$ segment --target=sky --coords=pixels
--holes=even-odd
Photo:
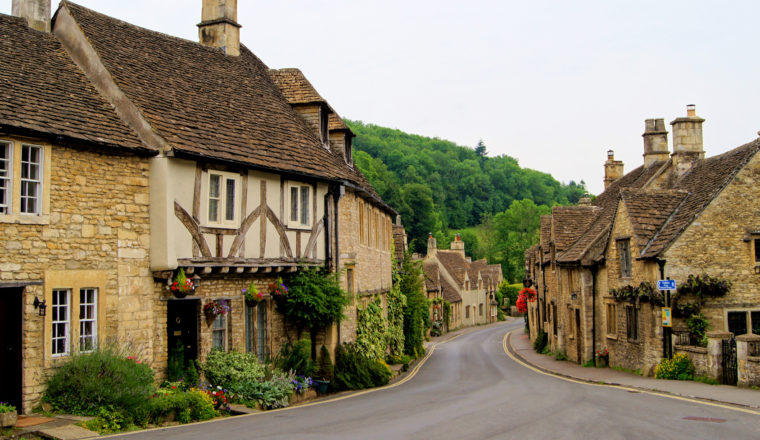
[[[507,154],[519,160],[521,166],[547,172],[564,183],[585,181],[590,192],[597,194],[603,190],[603,163],[610,148],[629,171],[642,164],[644,120],[663,117],[667,123],[686,114],[686,104],[695,104],[698,115],[704,118],[705,153],[710,157],[756,139],[760,128],[760,100],[757,19],[760,14],[760,1],[576,1],[396,0],[241,0],[237,8],[242,42],[271,68],[298,67],[341,116],[426,136],[442,138],[473,148],[482,138],[491,156]],[[196,41],[201,12],[201,0],[77,0],[79,4],[142,27]],[[0,0],[0,13],[11,13],[11,0]]]

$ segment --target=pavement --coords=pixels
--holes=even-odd
[[[553,356],[540,354],[534,350],[528,336],[522,328],[511,332],[507,341],[507,345],[511,353],[527,364],[544,372],[589,383],[613,385],[674,395],[689,398],[732,405],[754,408],[760,408],[760,391],[751,389],[725,385],[711,385],[698,382],[656,379],[616,370],[611,368],[584,367],[571,361],[556,361]]]

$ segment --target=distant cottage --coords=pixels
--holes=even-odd
[[[13,16],[0,15],[0,200],[0,346],[4,347],[0,401],[10,402],[27,412],[39,401],[47,374],[76,351],[87,351],[111,338],[135,345],[160,376],[165,375],[170,351],[183,350],[185,359],[202,359],[211,349],[251,351],[263,360],[294,336],[270,300],[266,285],[303,267],[324,267],[340,272],[344,289],[360,295],[383,295],[391,286],[391,250],[396,212],[380,198],[351,160],[351,132],[297,69],[271,70],[239,41],[236,1],[204,0],[199,31],[200,44],[140,28],[63,0],[51,20],[49,0],[13,0]],[[342,323],[320,334],[318,343],[330,346],[355,339],[355,303]],[[213,300],[231,310],[209,323],[203,320],[202,307]],[[176,295],[168,289],[181,270],[194,285],[194,290]],[[259,304],[245,304],[242,290],[253,283],[265,296]]]

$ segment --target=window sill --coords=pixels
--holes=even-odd
[[[312,225],[305,225],[298,223],[287,223],[287,228],[291,230],[304,230],[309,231],[312,229]]]
[[[37,225],[50,225],[50,215],[19,214],[0,214],[0,223],[20,224]]]
[[[607,336],[606,334],[606,338],[612,340],[616,340],[618,339],[617,335],[612,335],[608,334]]]
[[[630,339],[630,338],[626,340],[628,343],[637,344],[641,344],[641,340],[637,339]]]

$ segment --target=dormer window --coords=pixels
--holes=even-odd
[[[351,166],[353,165],[352,152],[352,135],[348,134],[346,135],[344,156],[347,164]]]
[[[238,226],[239,196],[239,182],[240,178],[238,174],[214,170],[208,170],[205,188],[206,197],[204,199],[206,203],[204,220],[206,225],[214,227],[229,227],[234,228]]]
[[[328,132],[328,128],[329,112],[327,108],[323,106],[320,112],[321,117],[320,118],[320,134],[322,142],[327,143],[329,142]]]
[[[310,213],[311,207],[311,186],[300,183],[291,183],[289,186],[289,207],[288,226],[292,228],[298,228],[302,229],[311,228],[311,217]]]

